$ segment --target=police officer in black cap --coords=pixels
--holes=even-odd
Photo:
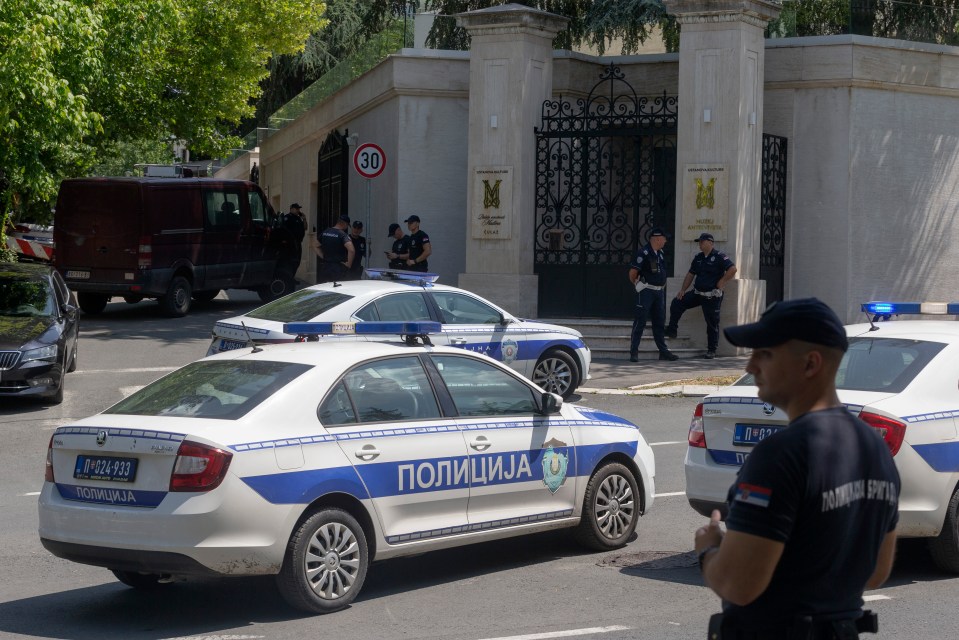
[[[713,234],[701,233],[698,239],[700,253],[695,256],[679,291],[670,306],[670,319],[665,331],[666,338],[677,338],[678,323],[684,312],[694,307],[701,306],[707,329],[707,351],[704,357],[709,360],[714,358],[718,347],[720,312],[724,287],[738,270],[728,255],[715,249]],[[693,283],[693,295],[685,295]]]
[[[629,353],[631,362],[638,362],[638,349],[647,319],[651,319],[654,340],[659,351],[659,360],[675,360],[679,357],[669,351],[664,338],[666,268],[664,255],[662,250],[669,238],[663,229],[656,227],[651,230],[648,244],[638,251],[630,265],[628,276],[637,293]]]
[[[725,335],[731,344],[753,349],[746,370],[754,376],[760,399],[784,410],[790,419],[788,426],[759,442],[746,460],[728,494],[727,533],[722,533],[719,510],[695,533],[695,547],[705,582],[723,601],[723,612],[710,620],[710,638],[762,640],[848,640],[879,627],[875,615],[862,611],[864,589],[878,588],[888,577],[894,561],[900,480],[891,453],[877,431],[850,413],[837,397],[835,377],[848,344],[844,328],[833,310],[814,297],[773,303],[755,323],[726,328]]]
[[[409,258],[409,246],[408,237],[403,233],[400,225],[392,222],[389,226],[388,238],[392,238],[393,242],[391,250],[386,252],[386,255],[389,260],[389,268],[393,269],[404,270],[406,267],[406,262]]]
[[[367,239],[362,235],[364,226],[362,221],[357,220],[352,222],[351,226],[350,239],[354,248],[354,258],[349,271],[348,276],[350,280],[357,280],[361,279],[363,272],[363,261],[367,256]]]
[[[313,249],[321,259],[321,263],[318,276],[319,282],[331,282],[344,280],[353,262],[355,255],[355,250],[347,230],[351,221],[348,215],[342,214],[333,226],[323,231],[318,240],[314,241]]]
[[[427,259],[431,255],[432,247],[429,236],[420,228],[420,218],[416,215],[411,215],[403,222],[407,223],[408,227],[410,233],[408,237],[409,257],[406,261],[406,268],[413,271],[427,272],[428,268],[428,263]]]

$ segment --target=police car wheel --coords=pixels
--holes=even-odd
[[[294,292],[295,284],[294,276],[288,272],[278,269],[274,274],[269,284],[257,289],[257,293],[262,302],[269,302]]]
[[[365,580],[369,563],[368,549],[364,531],[356,519],[341,509],[330,508],[318,511],[303,521],[290,538],[282,567],[276,579],[280,593],[289,604],[298,609],[315,613],[329,613],[345,608],[355,599]]]
[[[122,583],[132,588],[144,590],[151,590],[161,588],[170,583],[168,582],[161,582],[162,576],[159,574],[148,574],[130,571],[111,570],[115,577]]]
[[[929,540],[930,554],[935,565],[941,570],[952,573],[959,573],[959,487],[953,494],[948,506],[944,523],[940,535]]]
[[[574,534],[578,542],[588,548],[600,551],[605,551],[618,548],[626,544],[636,527],[640,509],[638,484],[632,472],[620,463],[610,462],[599,468],[590,479],[585,494],[581,521]]]
[[[544,354],[537,363],[534,369],[532,377],[533,382],[547,391],[559,394],[566,400],[575,390],[578,383],[578,369],[572,357],[567,353],[558,349],[552,349]]]

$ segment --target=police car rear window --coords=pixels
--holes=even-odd
[[[248,313],[247,316],[253,318],[281,322],[289,322],[308,321],[354,297],[340,293],[322,290],[303,289],[262,306]]]
[[[942,343],[907,339],[856,337],[849,340],[850,345],[840,364],[836,379],[837,389],[842,390],[894,393],[902,392],[925,367],[946,345]],[[750,386],[755,384],[754,378],[750,373],[735,382],[734,386]]]
[[[312,367],[304,364],[266,361],[233,360],[195,362],[158,380],[109,408],[103,413],[149,416],[205,418],[231,420],[239,419],[280,389]]]

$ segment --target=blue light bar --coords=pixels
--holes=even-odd
[[[906,314],[911,315],[959,315],[959,303],[929,302],[891,302],[872,301],[863,304],[861,308],[864,312],[880,315]]]
[[[423,285],[429,285],[434,283],[439,279],[439,274],[425,272],[411,271],[383,268],[366,268],[365,271],[368,279],[391,280]]]
[[[370,321],[372,322],[304,322],[284,323],[282,332],[292,335],[423,335],[441,333],[443,327],[440,323],[432,321],[390,322]]]

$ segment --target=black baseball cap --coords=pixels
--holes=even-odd
[[[655,237],[664,237],[669,239],[670,235],[666,231],[660,227],[654,227],[650,232],[650,238]]]
[[[300,204],[298,203],[292,203],[289,208],[293,208],[300,209],[302,208]]]
[[[729,342],[737,346],[751,348],[765,348],[777,346],[793,339],[839,349],[845,352],[848,347],[848,342],[843,324],[833,310],[817,298],[805,298],[775,302],[766,309],[757,322],[725,328],[724,333]]]
[[[338,219],[338,220],[343,222],[350,223],[351,220],[349,216],[345,214],[341,214]]]
[[[389,226],[388,237],[392,237],[397,229],[400,229],[400,225],[397,223],[391,223]]]
[[[363,222],[359,220],[352,222],[352,227],[357,228],[363,228]]]
[[[405,220],[404,221],[405,223],[414,222],[420,222],[420,220],[419,216],[414,214],[415,215],[411,215]]]
[[[713,235],[709,233],[704,232],[699,235],[696,241],[699,242],[706,240],[710,241],[714,241],[714,239]]]

